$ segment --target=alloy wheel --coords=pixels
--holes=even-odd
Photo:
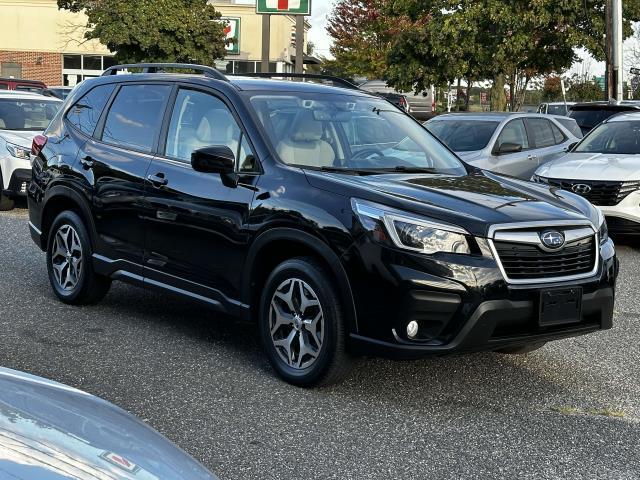
[[[52,267],[55,279],[59,287],[66,292],[73,291],[79,283],[82,272],[83,264],[83,255],[82,248],[78,234],[71,225],[65,224],[60,227],[57,231],[54,238],[52,247],[51,260]]]
[[[270,304],[269,319],[269,327],[272,342],[281,360],[289,367],[300,370],[313,365],[321,352],[324,335],[324,319],[322,309],[318,297],[312,288],[305,281],[295,278],[290,278],[280,284],[274,293]]]

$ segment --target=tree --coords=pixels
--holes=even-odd
[[[386,77],[387,71],[387,56],[397,32],[406,27],[405,18],[398,16],[392,20],[385,14],[385,5],[388,0],[338,0],[333,11],[328,20],[327,32],[334,42],[329,52],[335,57],[335,62],[340,65],[342,70],[351,76],[365,76],[372,79],[381,79]]]
[[[562,94],[561,77],[555,75],[551,75],[545,79],[542,91],[542,96],[543,100],[549,102],[557,101],[562,98]]]
[[[529,83],[535,77],[567,69],[574,61],[576,48],[584,47],[600,59],[604,56],[604,11],[606,0],[510,0],[394,0],[385,7],[390,15],[408,16],[414,23],[414,29],[401,31],[396,37],[389,54],[390,84],[397,85],[440,83],[444,80],[451,83],[459,76],[493,80],[492,108],[502,110],[506,105],[504,89],[508,84],[511,94],[511,109],[518,109]],[[631,22],[640,20],[640,0],[627,0],[624,5],[625,35],[631,34]]]
[[[209,65],[213,65],[215,59],[225,57],[225,41],[224,26],[220,19],[220,14],[205,0],[140,0],[133,2],[125,0],[58,0],[58,7],[76,12],[84,11],[88,18],[86,39],[97,39],[114,53],[118,61],[124,63],[151,62],[189,62]]]
[[[578,75],[574,75],[568,82],[569,86],[567,93],[567,101],[584,102],[601,100],[603,96],[603,91],[599,85],[594,81]]]

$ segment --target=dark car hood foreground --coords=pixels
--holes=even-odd
[[[0,367],[0,478],[27,480],[60,480],[64,479],[105,480],[135,479],[148,480],[171,479],[199,479],[216,480],[214,476],[192,458],[145,424],[123,410],[87,393],[47,380]]]
[[[585,216],[595,223],[592,206],[584,199],[571,193],[549,188],[545,186],[483,171],[465,176],[446,176],[422,174],[393,174],[356,176],[352,175],[320,173],[307,170],[307,177],[313,186],[340,194],[368,200],[430,217],[445,222],[461,226],[474,235],[486,236],[490,225],[508,223],[583,220]]]

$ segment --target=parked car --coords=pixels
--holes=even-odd
[[[538,108],[537,113],[564,116],[568,115],[570,107],[576,104],[576,102],[550,102],[548,103],[542,103]]]
[[[190,479],[215,480],[216,477],[195,460],[164,437],[127,412],[101,399],[71,387],[39,377],[0,367],[0,478],[18,480],[110,479],[114,480],[149,479]]]
[[[363,90],[379,94],[395,94],[404,96],[408,103],[408,111],[411,115],[420,120],[427,120],[433,116],[434,108],[434,100],[431,91],[424,92],[424,94],[417,94],[413,92],[399,92],[387,85],[386,81],[382,80],[370,80],[359,85]]]
[[[387,100],[394,105],[403,111],[408,112],[409,110],[409,104],[405,95],[400,94],[387,92],[379,92],[375,94]]]
[[[569,147],[580,140],[566,124],[575,122],[565,117],[523,113],[493,113],[461,114],[457,113],[438,116],[426,123],[426,128],[442,141],[465,161],[476,167],[529,180],[540,165],[563,156]]]
[[[5,90],[14,90],[36,93],[41,94],[46,87],[46,86],[43,82],[34,80],[21,79],[9,78],[0,78],[0,91]]]
[[[583,136],[590,132],[595,127],[608,118],[621,112],[634,111],[640,111],[640,105],[632,102],[592,102],[573,105],[570,110],[568,116],[575,120],[583,132]]]
[[[0,211],[13,209],[15,197],[26,195],[27,185],[31,177],[30,151],[33,138],[46,128],[61,104],[59,100],[28,92],[0,92]]]
[[[47,88],[42,92],[44,95],[51,96],[58,98],[64,101],[73,89],[73,87],[63,86],[53,86]]]
[[[582,196],[601,209],[606,216],[610,231],[619,234],[640,234],[640,112],[628,112],[611,117],[592,130],[582,141],[563,158],[546,164],[537,170],[533,180],[553,187],[571,191]]]
[[[60,300],[72,306],[97,302],[108,292],[113,279],[203,302],[217,310],[256,322],[266,354],[276,373],[289,382],[303,386],[336,382],[348,371],[351,355],[365,353],[410,358],[478,350],[526,353],[552,340],[611,328],[616,270],[615,252],[600,211],[580,196],[467,166],[410,116],[366,91],[317,84],[235,77],[229,79],[213,68],[176,64],[172,67],[203,72],[204,76],[148,72],[170,65],[138,65],[146,74],[114,75],[128,66],[110,67],[101,78],[87,80],[74,91],[43,136],[34,138],[33,180],[28,191],[31,238],[44,250],[51,288]]]

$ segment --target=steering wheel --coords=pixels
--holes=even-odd
[[[352,155],[351,160],[366,159],[371,155],[375,155],[379,157],[384,158],[385,156],[383,152],[376,148],[370,147],[362,150]]]

